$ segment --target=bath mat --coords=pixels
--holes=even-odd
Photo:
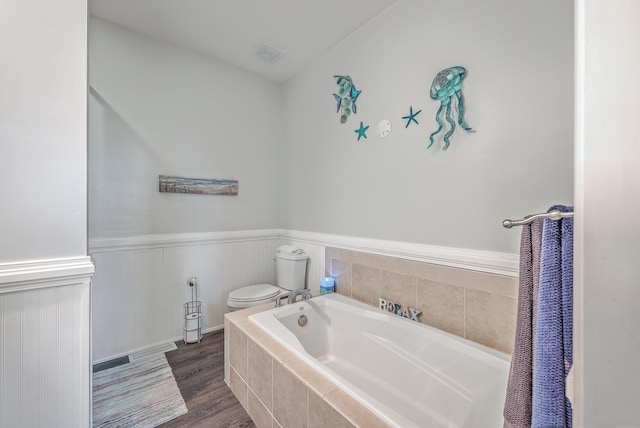
[[[93,427],[154,427],[170,420],[187,412],[187,408],[178,387],[165,355],[161,353],[145,357],[132,362],[95,373],[93,379]]]

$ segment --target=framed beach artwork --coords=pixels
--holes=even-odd
[[[159,191],[169,193],[184,193],[195,194],[218,195],[238,195],[238,180],[218,179],[186,178],[182,177],[163,175],[159,175]]]

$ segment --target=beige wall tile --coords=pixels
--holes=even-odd
[[[359,264],[352,264],[352,297],[363,302],[378,307],[378,299],[380,296],[380,270],[375,268],[370,267]]]
[[[466,308],[465,321],[465,337],[469,339],[507,353],[512,354],[514,344],[517,306],[517,299],[485,292],[466,289],[465,294],[465,304]]]
[[[229,323],[238,324],[248,321],[248,316],[253,314],[262,312],[273,308],[273,302],[264,304],[231,312],[227,312],[224,316],[226,322],[227,320]]]
[[[385,270],[398,273],[401,259],[391,257],[368,253],[362,253],[362,258],[360,264],[367,266],[376,268],[381,270]]]
[[[470,270],[454,268],[443,266],[438,266],[437,271],[437,282],[457,286],[490,292],[491,290],[490,274],[487,273]]]
[[[331,247],[325,247],[325,276],[331,276],[332,264],[332,260]]]
[[[511,277],[499,275],[491,275],[491,279],[492,293],[502,295],[504,296],[517,298],[518,296],[519,278],[515,277]]]
[[[242,311],[236,311],[232,312],[227,312],[224,316],[225,320],[231,323],[237,323],[245,319],[246,319],[246,314]]]
[[[465,309],[464,302],[464,288],[443,284],[428,280],[418,280],[418,299],[417,308],[423,311],[420,320],[424,323],[440,329],[464,337],[464,313]]]
[[[268,349],[268,347],[271,343],[271,340],[275,340],[272,336],[252,321],[249,322],[254,325],[254,328],[250,330],[245,330],[245,332],[249,338],[265,349]]]
[[[277,422],[284,428],[305,428],[307,424],[308,398],[308,388],[300,381],[286,368],[279,364],[274,365],[273,390],[273,415]]]
[[[260,337],[259,339],[254,339],[266,352],[274,358],[274,361],[281,363],[281,364],[296,358],[295,354],[294,354],[269,335],[265,335]]]
[[[351,262],[360,263],[362,258],[362,253],[354,251],[339,248],[331,247],[325,247],[325,263],[328,263],[331,259],[335,259],[342,260],[347,262]]]
[[[351,423],[356,426],[370,428],[388,428],[388,425],[381,420],[366,408],[354,399],[344,392],[340,390],[337,390],[324,397],[324,400],[336,410],[341,415]]]
[[[408,307],[417,308],[417,279],[410,276],[383,270],[381,272],[381,297],[386,300],[400,304],[405,309]]]
[[[229,385],[230,381],[229,370],[230,366],[229,351],[229,322],[227,318],[228,317],[224,317],[224,371],[225,369],[224,376],[225,384]]]
[[[285,366],[311,390],[321,397],[339,388],[326,378],[315,369],[301,360],[296,358],[286,363]]]
[[[331,266],[332,266],[331,271],[326,274],[332,277],[336,280],[335,291],[340,294],[351,297],[352,287],[352,264],[353,263],[333,258]]]
[[[272,389],[273,360],[271,356],[254,342],[249,339],[247,350],[248,369],[247,380],[248,385],[267,408],[268,410],[272,409],[273,398],[272,395]]]
[[[272,416],[270,413],[251,390],[248,391],[247,408],[247,412],[257,428],[273,428],[274,425]]]
[[[350,428],[354,426],[350,423],[319,396],[316,394],[310,391],[309,396],[308,428]]]
[[[437,277],[437,265],[421,262],[407,260],[403,260],[402,266],[403,265],[401,273],[405,274],[421,279],[426,279],[435,280]]]
[[[342,293],[377,307],[379,296],[423,311],[422,322],[492,347],[511,354],[515,332],[517,278],[513,278],[386,257],[368,255],[329,247],[325,253],[331,264],[332,274],[337,280],[337,292],[342,278]],[[272,304],[267,307],[236,312],[225,317],[225,337],[228,341],[228,355],[225,349],[225,361],[229,361],[233,367],[225,367],[225,379],[258,427],[280,427],[269,411],[278,412],[284,428],[289,426],[330,427],[387,427],[385,423],[314,370],[248,320],[248,314],[270,309]],[[306,392],[307,410],[305,420],[295,408],[292,415],[284,415],[285,406],[290,412],[292,399],[297,403]],[[256,336],[257,344],[246,335]],[[408,300],[413,293],[415,304]],[[345,293],[346,284],[349,284],[349,294]],[[436,276],[445,282],[433,281]],[[388,268],[381,272],[380,265]],[[244,394],[244,404],[240,398]]]
[[[248,337],[253,338],[258,338],[269,335],[266,332],[254,322],[248,318],[235,324],[238,328],[244,332]]]
[[[424,279],[430,279],[435,280],[437,275],[437,265],[433,264],[380,255],[368,253],[358,252],[329,247],[325,247],[325,265],[327,268],[327,274],[331,273],[330,267],[333,260],[339,260],[345,262],[357,263],[367,266]]]
[[[224,378],[226,384],[229,385],[230,381],[230,365],[229,350],[230,346],[228,341],[224,341]]]
[[[231,323],[229,325],[229,360],[231,365],[243,379],[247,380],[247,337],[241,330],[237,328],[235,324]]]
[[[245,410],[247,409],[247,391],[248,389],[246,384],[234,369],[232,368],[229,375],[229,386],[231,390]]]
[[[278,343],[278,344],[274,347],[269,350],[275,361],[281,364],[283,364],[296,358],[295,354],[294,354],[283,346]]]
[[[371,267],[377,268],[385,271],[397,273],[423,279],[435,279],[437,275],[437,266],[432,264],[391,257],[372,254],[363,253],[362,258],[362,264]]]

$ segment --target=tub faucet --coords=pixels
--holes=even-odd
[[[312,295],[308,290],[304,289],[296,289],[290,292],[288,299],[288,304],[294,303],[295,301],[297,296],[300,295],[303,301],[312,297]]]
[[[287,296],[286,294],[283,296],[280,295],[276,297],[274,301],[275,301],[275,306],[276,308],[281,306],[281,303],[282,299],[287,298]]]

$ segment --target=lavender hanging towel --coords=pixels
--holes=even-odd
[[[566,378],[572,363],[572,337],[573,255],[573,218],[566,218],[558,221],[545,218],[543,230],[538,307],[535,340],[532,421],[532,428],[570,428],[572,424],[571,404],[565,395]],[[556,209],[565,212],[572,211],[573,207],[555,206],[549,210]]]
[[[528,225],[524,225],[522,229],[520,248],[520,262],[518,304],[515,341],[510,370],[503,414],[504,418],[504,428],[531,428],[532,408],[533,350],[538,293],[542,230],[543,220],[537,219]]]

